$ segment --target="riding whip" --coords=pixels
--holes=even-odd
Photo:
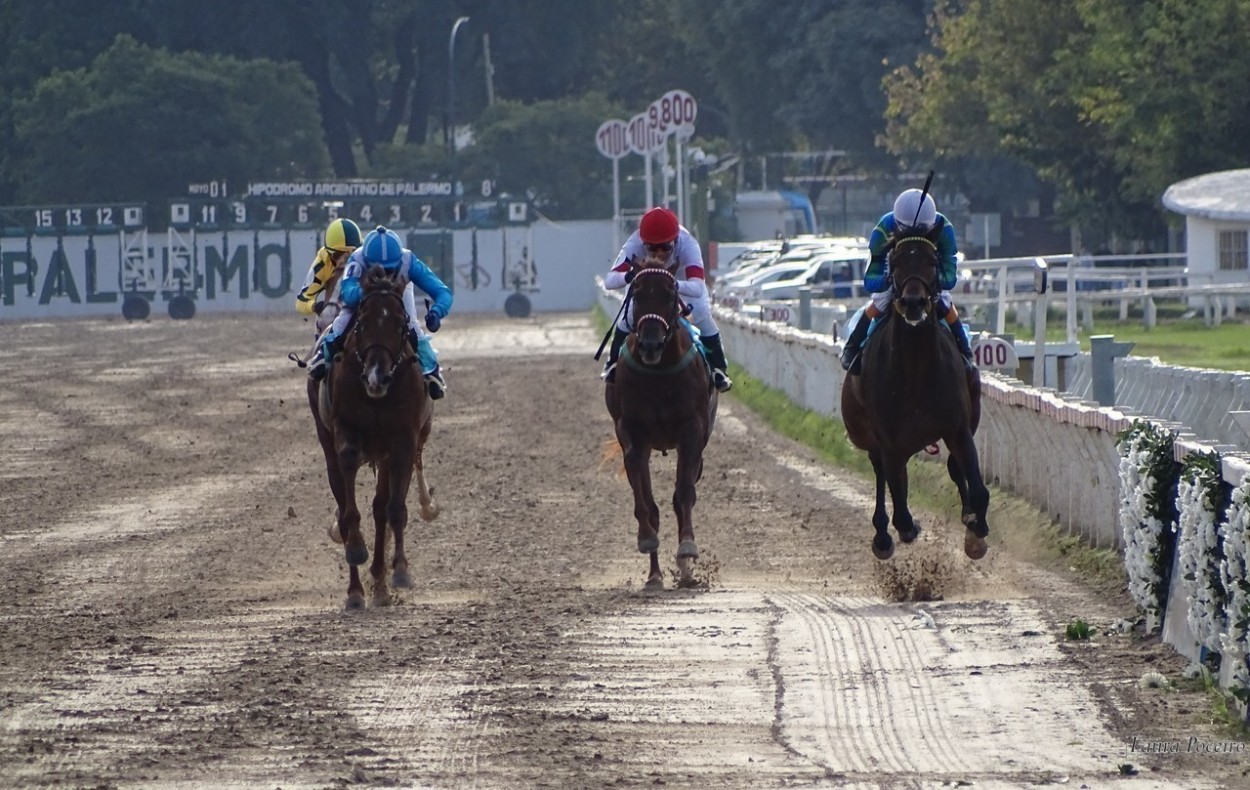
[[[924,202],[925,197],[929,194],[929,190],[935,174],[935,171],[931,169],[924,184],[915,216],[910,227],[915,227],[918,223],[919,218]]]

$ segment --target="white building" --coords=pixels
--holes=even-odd
[[[1248,254],[1250,247],[1250,169],[1237,169],[1206,174],[1174,183],[1165,192],[1161,200],[1166,208],[1186,217],[1185,236],[1189,283],[1193,285],[1210,284],[1241,284],[1250,281]]]

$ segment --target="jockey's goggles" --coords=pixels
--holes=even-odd
[[[645,247],[648,252],[666,254],[672,251],[674,247],[674,242],[668,242],[660,244],[645,244]]]

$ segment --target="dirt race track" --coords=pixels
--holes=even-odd
[[[922,539],[882,564],[869,554],[869,484],[822,464],[807,450],[770,432],[732,397],[724,398],[694,516],[704,589],[643,592],[647,559],[635,552],[631,494],[607,443],[612,436],[592,355],[599,339],[586,315],[550,315],[521,321],[453,315],[437,338],[452,391],[438,406],[426,466],[442,515],[408,527],[414,583],[393,606],[344,612],[347,577],[342,548],[326,538],[333,509],[299,374],[284,356],[308,342],[309,326],[293,316],[1,324],[0,569],[7,593],[0,604],[0,787],[237,788],[429,787],[454,788],[1035,786],[1248,787],[1250,755],[1212,720],[1212,703],[1204,691],[1140,688],[1139,678],[1153,670],[1178,680],[1183,662],[1155,640],[1099,634],[1090,644],[1064,641],[1063,626],[1078,615],[1100,628],[1135,614],[1125,598],[1102,594],[1003,552],[991,532],[990,556],[975,564],[962,556],[962,529],[950,515],[921,514]],[[666,486],[657,482],[664,518],[662,566],[672,574],[675,529]],[[944,600],[895,603],[893,592],[922,576]],[[656,458],[657,479],[671,480],[673,458]]]

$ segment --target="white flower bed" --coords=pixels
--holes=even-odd
[[[1224,557],[1219,568],[1226,596],[1227,630],[1221,637],[1221,649],[1223,660],[1231,666],[1232,688],[1243,693],[1250,691],[1250,674],[1245,661],[1250,652],[1250,564],[1250,477],[1233,490],[1226,521],[1219,528],[1224,548]]]
[[[1120,527],[1125,546],[1124,559],[1130,594],[1152,621],[1158,622],[1166,602],[1170,558],[1171,524],[1170,506],[1158,494],[1162,483],[1161,474],[1170,475],[1172,436],[1163,429],[1145,421],[1138,421],[1120,437],[1119,445],[1122,456],[1119,466],[1120,490]]]
[[[1221,634],[1226,631],[1225,594],[1221,571],[1222,550],[1217,522],[1220,517],[1220,466],[1217,454],[1196,454],[1189,455],[1177,487],[1178,518],[1177,539],[1179,582],[1187,603],[1189,627],[1198,643],[1212,651],[1221,652]]]

